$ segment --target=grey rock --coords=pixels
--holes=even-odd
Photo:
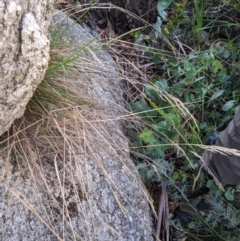
[[[122,97],[123,91],[119,71],[111,56],[101,49],[100,45],[97,41],[93,41],[87,52],[83,52],[83,46],[94,38],[87,27],[82,27],[62,13],[58,11],[52,20],[52,31],[61,28],[61,34],[66,27],[63,38],[73,46],[71,53],[82,54],[82,58],[73,65],[75,71],[74,75],[79,83],[79,94],[91,98],[100,105],[80,108],[78,113],[82,115],[82,123],[78,123],[81,128],[82,135],[70,132],[75,141],[70,147],[66,148],[66,144],[64,139],[58,144],[59,156],[53,153],[54,147],[46,143],[43,147],[41,136],[34,136],[34,142],[24,144],[29,154],[25,160],[18,160],[18,153],[14,156],[8,156],[3,148],[0,163],[0,236],[7,241],[57,240],[112,241],[152,241],[152,218],[148,200],[148,194],[130,157],[128,143],[122,132],[121,117],[124,113]],[[56,27],[56,22],[61,25]]]
[[[38,85],[43,78],[48,65],[49,57],[49,51],[48,28],[53,11],[53,7],[55,0],[44,0],[40,1],[32,0],[25,1],[19,0],[0,0],[0,76],[1,80],[0,91],[0,136],[9,129],[14,120],[22,116],[26,106]]]

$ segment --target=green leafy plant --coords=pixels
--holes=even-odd
[[[168,22],[167,26],[165,27],[163,27],[163,24],[162,20],[167,21],[168,14],[167,13],[165,10],[171,5],[173,1],[171,0],[159,0],[157,5],[157,9],[159,16],[157,17],[157,21],[153,24],[153,28],[154,27],[156,31],[155,33],[155,37],[158,38],[160,32],[161,34],[162,32],[167,35],[169,34],[169,30],[171,29],[171,22]],[[162,29],[163,28],[163,31]]]
[[[149,83],[144,85],[144,90],[138,101],[126,105],[127,109],[133,112],[138,118],[138,134],[132,134],[132,147],[137,152],[134,156],[139,171],[145,183],[152,182],[160,188],[166,187],[172,200],[182,200],[192,207],[196,219],[186,225],[180,223],[172,215],[170,219],[172,226],[176,228],[175,237],[183,233],[186,227],[190,230],[186,236],[193,240],[227,240],[239,240],[240,214],[238,210],[240,206],[239,197],[239,187],[228,188],[224,191],[211,179],[207,179],[197,162],[203,151],[198,146],[203,143],[213,145],[234,114],[239,102],[239,94],[240,96],[238,65],[240,42],[215,40],[207,47],[203,44],[202,33],[204,26],[204,12],[207,7],[207,3],[203,1],[193,1],[195,17],[193,32],[197,37],[197,41],[191,43],[193,46],[176,55],[172,53],[168,55],[162,50],[149,47],[147,51],[148,56],[152,56],[152,62],[159,68],[159,74]],[[191,198],[204,188],[207,190],[207,197],[203,195],[202,199],[207,198],[211,208],[208,212],[198,211],[197,206],[197,201]],[[172,4],[169,2],[160,6],[159,18],[154,27],[162,32],[162,21],[167,19],[166,9]],[[195,43],[199,43],[196,48]],[[232,233],[228,234],[230,229]]]

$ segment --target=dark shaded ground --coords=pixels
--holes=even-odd
[[[85,9],[89,6],[92,6],[92,8],[87,14],[87,18],[84,19],[91,25],[97,25],[99,28],[104,29],[108,28],[110,23],[114,30],[117,35],[123,34],[131,30],[142,26],[146,26],[147,23],[155,23],[157,16],[157,11],[156,7],[158,2],[154,0],[144,1],[146,0],[137,0],[133,1],[127,0],[114,0],[110,1],[102,0],[99,1],[81,1]],[[80,1],[73,0],[62,1],[61,7],[65,9],[70,8],[75,4],[76,4]]]

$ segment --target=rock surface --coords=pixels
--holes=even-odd
[[[23,114],[26,106],[38,85],[43,78],[48,65],[49,57],[49,51],[48,28],[53,11],[53,7],[55,0],[24,0],[0,0],[0,76],[1,80],[0,91],[0,135],[7,131],[15,119],[21,117]]]
[[[57,12],[53,18],[53,29],[61,29],[60,33],[64,33],[64,40],[76,46],[71,51],[77,54],[82,54],[82,58],[74,65],[76,79],[79,83],[79,95],[86,95],[97,102],[100,107],[84,107],[77,113],[82,115],[82,121],[79,125],[79,133],[70,133],[75,141],[69,149],[61,155],[62,150],[66,150],[67,140],[63,139],[59,146],[59,156],[53,153],[54,148],[34,132],[34,140],[31,144],[26,140],[23,145],[27,149],[29,154],[25,160],[18,160],[18,152],[14,157],[1,154],[0,165],[0,236],[6,241],[58,240],[111,241],[152,241],[152,219],[149,204],[147,200],[148,196],[129,154],[128,143],[121,130],[120,118],[123,113],[122,93],[123,93],[119,71],[116,64],[106,52],[102,51],[97,42],[93,41],[92,45],[87,44],[94,38],[89,29],[80,26],[61,12]],[[23,130],[23,138],[27,136]],[[57,21],[61,25],[55,26]],[[69,123],[70,128],[74,123]]]

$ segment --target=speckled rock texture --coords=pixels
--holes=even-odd
[[[48,28],[52,14],[55,0],[0,0],[0,77],[1,81],[0,88],[0,135],[7,131],[15,119],[21,117],[27,104],[44,75],[49,62],[49,51]]]
[[[149,205],[147,192],[130,157],[128,143],[122,132],[122,126],[120,120],[124,114],[122,97],[123,93],[122,81],[119,69],[109,54],[103,51],[90,30],[77,24],[60,11],[54,14],[51,28],[53,32],[60,29],[59,35],[66,43],[70,43],[74,47],[69,51],[83,57],[73,64],[75,81],[79,81],[79,95],[87,96],[99,105],[79,107],[73,114],[81,115],[81,123],[64,123],[64,126],[68,126],[65,136],[70,135],[72,142],[66,137],[57,145],[58,153],[54,152],[55,148],[54,143],[49,143],[34,131],[34,142],[28,143],[26,135],[23,130],[22,135],[24,150],[28,149],[26,160],[18,158],[19,154],[7,155],[7,150],[1,148],[0,171],[0,239],[6,241],[50,241],[61,240],[68,241],[73,240],[82,241],[153,241],[152,217]],[[63,55],[69,55],[63,47]]]

